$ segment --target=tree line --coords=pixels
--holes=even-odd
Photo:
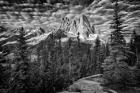
[[[10,67],[2,71],[1,75],[7,75],[7,82],[6,84],[2,83],[1,84],[2,87],[6,86],[7,89],[8,87],[8,93],[32,93],[30,92],[39,93],[46,93],[44,92],[50,93],[54,93],[58,91],[62,90],[66,88],[75,81],[79,79],[80,78],[95,74],[96,73],[97,74],[102,72],[101,66],[101,62],[99,61],[103,61],[104,57],[103,55],[102,57],[101,52],[104,56],[104,51],[99,50],[101,49],[104,50],[106,46],[100,46],[100,42],[98,37],[96,41],[96,46],[91,51],[91,45],[89,44],[81,43],[78,35],[76,41],[73,41],[70,37],[67,43],[65,43],[61,42],[61,36],[59,35],[58,37],[53,33],[49,35],[46,39],[42,41],[33,48],[27,44],[26,32],[25,31],[23,27],[19,28],[18,28],[19,35],[16,36],[17,44],[13,46],[15,49],[9,52],[8,53],[7,55],[11,53],[14,53],[14,59],[13,61],[4,59],[6,60],[3,62],[1,62],[1,67],[3,67],[3,64],[13,64],[14,66],[15,67],[7,66]],[[35,54],[37,58],[32,62],[32,57],[28,57],[31,56]],[[7,58],[3,56],[1,59]],[[8,73],[4,72],[8,70]],[[0,78],[4,78],[6,77],[2,77]],[[31,52],[34,51],[36,52]]]

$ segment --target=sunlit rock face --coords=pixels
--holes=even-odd
[[[68,37],[77,37],[81,40],[79,41],[86,42],[94,44],[94,43],[97,38],[98,36],[100,40],[101,38],[101,43],[102,41],[106,42],[103,40],[104,36],[99,33],[96,32],[94,26],[91,26],[91,24],[88,18],[88,17],[83,14],[82,14],[78,16],[74,19],[73,19],[71,23],[68,27],[69,30],[67,32]]]
[[[90,44],[94,44],[94,43],[98,36],[100,39],[102,36],[98,34],[94,33],[95,32],[93,28],[90,24],[89,20],[88,19],[85,15],[81,14],[83,15],[81,15],[74,19],[70,21],[68,20],[71,20],[67,18],[63,19],[63,21],[61,23],[60,27],[58,29],[54,29],[54,31],[50,31],[49,33],[45,33],[45,30],[44,33],[42,33],[40,31],[40,29],[37,29],[30,31],[31,32],[27,34],[35,34],[35,36],[29,40],[32,40],[31,44],[32,43],[33,43],[35,38],[38,38],[34,41],[39,43],[38,41],[42,40],[43,37],[45,37],[44,39],[48,38],[46,37],[48,36],[52,34],[52,33],[54,34],[54,38],[58,40],[56,41],[60,41],[57,39],[61,38],[61,42],[69,42],[67,41],[71,38],[72,41],[78,41],[78,37],[79,38],[79,42],[90,43]],[[38,35],[40,34],[38,33],[40,33],[42,34]]]
[[[85,15],[80,15],[79,18],[78,18],[74,20],[73,21],[70,26],[70,31],[69,29],[68,34],[73,34],[71,35],[77,36],[79,33],[79,38],[82,39],[87,39],[91,33],[92,35],[94,31],[93,30],[91,27],[90,23]]]

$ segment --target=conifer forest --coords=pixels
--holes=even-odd
[[[0,93],[140,93],[140,0],[0,0]]]

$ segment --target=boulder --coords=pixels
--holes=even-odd
[[[102,86],[103,82],[105,82],[103,78],[102,79],[102,74],[98,74],[96,75],[90,76],[82,78],[75,82],[70,86],[68,91],[70,91],[68,93],[74,92],[87,93],[117,93],[117,92],[111,89],[107,88],[106,88]]]
[[[80,80],[74,83],[74,84],[69,87],[69,91],[73,91],[78,92],[76,91],[80,92],[85,93],[95,93],[93,92],[100,93],[104,93],[103,90],[103,88],[100,84],[100,83],[92,81],[86,80]],[[86,92],[86,91],[87,91],[88,92]]]

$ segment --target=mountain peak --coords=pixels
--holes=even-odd
[[[83,14],[81,14],[81,15],[77,17],[77,18],[73,20],[70,26],[70,29],[68,33],[72,35],[77,36],[78,32],[79,33],[79,37],[82,39],[84,39],[88,38],[91,33],[92,35],[94,31],[93,30],[92,26],[91,26],[89,21],[87,17]]]

